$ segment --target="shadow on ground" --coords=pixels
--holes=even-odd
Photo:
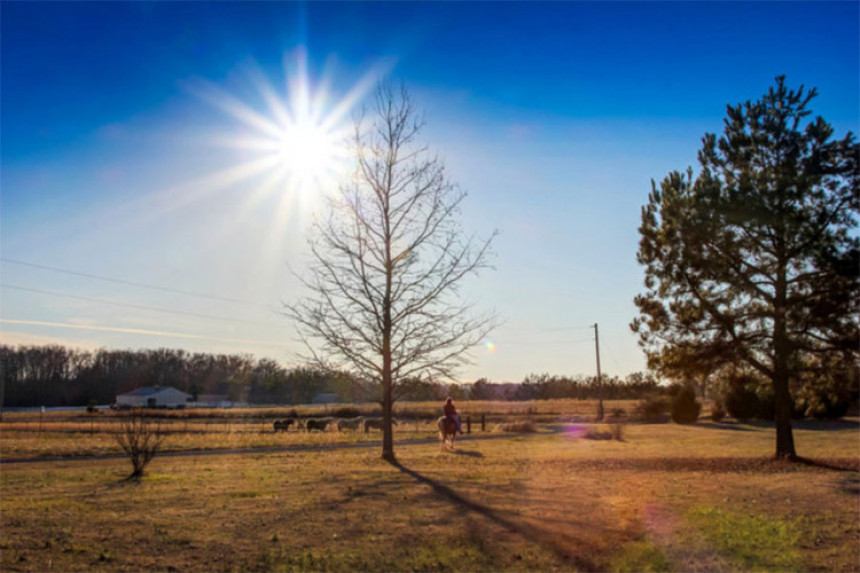
[[[481,515],[496,524],[524,538],[533,543],[546,547],[552,551],[560,558],[571,564],[574,569],[592,571],[601,569],[598,565],[588,558],[576,554],[570,545],[576,545],[576,539],[567,540],[559,537],[558,533],[506,516],[506,512],[495,509],[487,505],[468,499],[450,487],[432,479],[416,471],[406,467],[397,461],[388,461],[392,466],[403,473],[430,487],[435,494],[455,505],[461,510],[469,511]],[[465,452],[460,455],[471,455]]]
[[[468,450],[454,449],[456,450],[447,450],[447,452],[453,455],[468,457],[479,458],[483,458],[484,454],[480,451]]]
[[[792,426],[794,430],[817,431],[827,431],[860,430],[860,420],[856,419],[817,420],[812,419],[808,420],[792,420]],[[746,420],[742,421],[732,420],[725,420],[718,422],[700,420],[696,423],[696,427],[708,429],[714,429],[744,431],[753,431],[761,429],[773,429],[775,424],[771,421],[761,420]]]

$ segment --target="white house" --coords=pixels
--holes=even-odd
[[[123,394],[117,395],[116,402],[118,407],[178,408],[184,408],[188,402],[192,399],[192,396],[174,388],[157,386],[158,387],[142,387]]]

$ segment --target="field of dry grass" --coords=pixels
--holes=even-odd
[[[335,444],[379,440],[379,432],[364,433],[350,431],[307,434],[293,429],[286,433],[274,433],[273,420],[286,418],[294,413],[303,418],[330,416],[338,407],[306,407],[166,410],[146,411],[147,415],[156,416],[161,429],[169,435],[165,445],[166,451],[178,451],[249,448],[259,449],[286,446]],[[118,451],[115,435],[119,432],[120,421],[133,412],[101,411],[95,414],[77,410],[73,411],[25,412],[5,412],[0,430],[0,459],[35,458],[110,454]],[[592,419],[597,409],[597,401],[554,400],[518,403],[506,402],[462,402],[460,406],[463,417],[471,419],[473,430],[479,433],[483,416],[486,431],[493,431],[499,423],[529,420],[545,423]],[[436,435],[435,418],[442,413],[438,402],[405,402],[396,405],[395,414],[401,421],[396,428],[397,437],[404,439],[428,438]],[[377,405],[349,405],[364,416],[379,415]],[[620,407],[632,410],[634,401],[607,402],[607,409]]]
[[[773,429],[764,424],[628,425],[622,441],[585,439],[598,426],[576,423],[554,426],[555,431],[491,440],[471,438],[458,443],[458,452],[442,452],[437,444],[397,446],[398,464],[384,463],[375,448],[300,452],[155,458],[142,482],[123,481],[131,466],[123,459],[3,464],[2,469],[0,567],[3,571],[148,570],[234,571],[347,571],[436,570],[501,571],[595,570],[852,571],[860,566],[860,516],[858,506],[860,447],[857,419],[834,423],[805,423],[795,431],[799,453],[819,461],[811,465],[768,461],[773,448]]]

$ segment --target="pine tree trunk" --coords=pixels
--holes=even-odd
[[[786,329],[786,314],[787,304],[785,272],[786,264],[781,264],[776,286],[775,301],[773,346],[774,350],[774,368],[772,381],[774,393],[774,418],[776,430],[776,449],[775,458],[795,460],[797,456],[795,450],[791,421],[792,401],[789,385],[789,366],[790,347]]]
[[[797,460],[793,436],[791,421],[792,402],[789,389],[788,377],[783,371],[782,375],[775,376],[773,382],[775,406],[776,448],[775,459],[782,459]]]
[[[776,414],[775,418],[776,426],[776,454],[774,457],[779,460],[797,460],[797,454],[794,449],[794,435],[791,428],[791,398],[788,393],[788,384],[786,383],[786,389],[781,392],[776,389]],[[785,395],[780,399],[780,394]]]

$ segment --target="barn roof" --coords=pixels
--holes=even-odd
[[[120,395],[129,396],[150,396],[165,391],[169,390],[173,390],[178,392],[182,392],[172,387],[157,386],[155,387],[141,387],[125,393]]]

